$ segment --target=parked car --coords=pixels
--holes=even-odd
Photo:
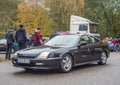
[[[53,38],[44,44],[38,47],[33,47],[29,48],[16,52],[13,58],[12,57],[12,62],[14,66],[23,68],[27,71],[35,69],[56,69],[56,68],[63,72],[69,72],[72,68],[76,66],[90,63],[94,62],[98,62],[98,64],[103,65],[105,65],[109,56],[109,51],[108,44],[101,41],[94,37],[89,35],[75,34],[71,34],[67,35],[59,35]]]
[[[4,52],[5,51],[7,50],[7,40],[5,39],[1,39],[0,42],[0,51]],[[16,44],[15,42],[13,45],[12,53],[13,53],[19,49],[18,46],[17,42]]]
[[[1,39],[0,42],[0,51],[6,51],[7,47],[7,44],[6,39]]]

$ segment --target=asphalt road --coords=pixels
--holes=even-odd
[[[19,68],[13,67],[13,66],[10,61],[2,62],[0,64],[0,85],[120,85],[120,52],[118,53],[113,52],[108,60],[108,63],[106,65],[102,66],[96,64],[80,66],[75,68],[69,73],[60,73],[56,70],[45,70],[35,71],[27,72],[23,70],[25,69]],[[0,56],[5,56],[2,54],[0,54]]]

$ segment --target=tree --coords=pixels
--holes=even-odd
[[[5,35],[9,27],[13,26],[13,20],[15,20],[16,16],[15,18],[16,13],[17,5],[19,2],[16,0],[0,0],[0,38],[6,37],[5,36]]]
[[[15,21],[15,25],[17,26],[21,23],[24,24],[25,27],[28,33],[32,33],[30,34],[34,33],[34,30],[39,27],[43,29],[41,30],[43,35],[44,36],[49,36],[49,34],[50,34],[52,30],[51,29],[52,20],[48,17],[47,12],[49,10],[47,10],[43,7],[37,2],[36,3],[26,2],[28,3],[22,2],[24,3],[20,3],[18,6],[17,15],[17,19],[18,19],[16,23]]]
[[[84,0],[46,0],[45,2],[46,6],[49,10],[49,16],[53,19],[54,23],[54,27],[52,28],[56,28],[60,31],[64,31],[69,30],[70,26],[70,16],[72,15],[76,15],[83,16],[84,14],[83,10],[84,8]]]
[[[85,17],[87,17],[87,18],[97,22],[99,23],[98,30],[100,33],[102,38],[106,37],[107,36],[111,37],[111,36],[113,37],[118,36],[118,35],[120,32],[118,29],[120,27],[118,26],[119,24],[118,20],[119,16],[115,14],[118,13],[119,13],[118,10],[119,7],[118,6],[119,3],[117,2],[120,0],[99,0],[101,1],[95,0],[85,0],[85,10],[86,8],[85,13]]]

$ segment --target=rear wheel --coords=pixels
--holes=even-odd
[[[69,54],[65,54],[61,60],[60,64],[60,68],[61,72],[65,72],[63,73],[69,72],[72,68],[73,64],[73,60],[71,56]]]
[[[99,63],[97,64],[104,65],[107,63],[107,57],[105,52],[102,52],[101,54],[101,58],[99,62],[97,62]]]

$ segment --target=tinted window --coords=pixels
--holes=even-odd
[[[91,42],[90,38],[86,35],[81,36],[81,39],[79,40],[84,41],[86,41],[89,45]]]
[[[79,25],[79,31],[87,31],[87,25]]]
[[[100,41],[95,38],[91,36],[91,40],[93,44],[96,43],[98,43]]]

